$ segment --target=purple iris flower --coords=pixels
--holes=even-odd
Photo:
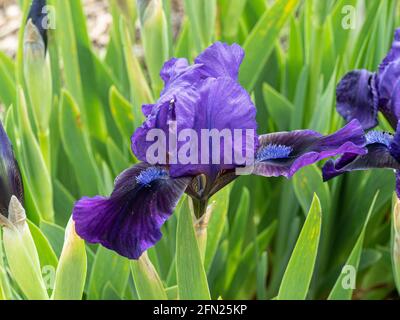
[[[323,177],[324,181],[327,181],[346,172],[361,170],[366,170],[375,168],[382,169],[388,169],[395,170],[396,174],[396,191],[398,196],[400,197],[400,121],[396,133],[393,135],[387,132],[375,131],[371,131],[366,134],[366,142],[365,146],[368,151],[366,154],[355,154],[350,152],[343,154],[343,156],[336,160],[330,160],[323,166]]]
[[[2,224],[3,217],[8,218],[8,207],[12,196],[17,197],[21,204],[24,205],[23,189],[23,185],[21,176],[17,161],[16,161],[11,143],[0,121],[0,224]]]
[[[165,63],[160,75],[166,84],[157,103],[142,106],[146,121],[132,136],[132,150],[141,163],[126,170],[116,179],[114,192],[108,197],[83,198],[76,203],[73,212],[77,233],[90,243],[99,243],[130,259],[138,259],[144,251],[153,246],[162,236],[160,228],[173,212],[181,196],[185,193],[192,197],[197,217],[203,215],[209,198],[237,177],[241,169],[251,168],[253,174],[269,177],[276,176],[290,177],[299,169],[325,158],[349,152],[361,155],[366,153],[364,133],[357,119],[328,137],[309,130],[257,135],[256,109],[249,95],[238,83],[239,68],[244,57],[244,50],[236,44],[230,45],[217,42],[197,57],[191,66],[186,59],[173,59]],[[224,133],[223,138],[215,140],[211,137],[202,140],[204,132]],[[229,137],[235,137],[235,143],[229,143]],[[158,145],[157,152],[151,152]]]
[[[374,73],[367,70],[355,70],[350,72],[342,79],[337,88],[337,110],[344,118],[347,122],[353,119],[358,119],[361,123],[364,129],[371,129],[378,125],[377,117],[379,110],[383,114],[395,131],[400,117],[400,29],[396,29],[394,39],[390,51],[380,65],[377,72]]]
[[[400,29],[396,29],[391,49],[380,65],[378,71],[374,73],[364,70],[356,70],[349,73],[342,79],[337,88],[337,109],[347,122],[356,118],[366,130],[373,128],[378,125],[378,111],[382,113],[396,132],[394,135],[385,132],[373,131],[366,133],[366,146],[368,153],[363,155],[358,155],[350,152],[345,154],[336,161],[328,161],[323,168],[323,177],[325,181],[329,180],[346,172],[357,170],[366,170],[376,168],[385,168],[395,170],[396,174],[396,192],[400,198],[400,128],[398,124],[400,119]]]

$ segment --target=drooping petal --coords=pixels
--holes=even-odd
[[[203,65],[202,68],[205,77],[212,77],[216,78],[221,77],[229,77],[234,80],[238,80],[239,69],[244,57],[244,51],[238,44],[229,45],[225,43],[217,42],[208,48],[201,54],[195,59],[195,63]]]
[[[346,153],[365,154],[366,151],[364,147],[365,143],[364,133],[358,120],[353,120],[342,129],[331,135],[327,136],[323,136],[319,133],[309,130],[301,130],[289,132],[276,133],[260,136],[260,147],[257,153],[254,171],[253,174],[270,177],[275,177],[280,176],[291,177],[300,169],[305,166],[310,165],[326,158]]]
[[[185,109],[193,115],[184,115],[195,120],[193,126],[186,126],[187,130],[191,128],[197,137],[197,154],[191,162],[186,164],[182,160],[178,155],[178,163],[171,165],[170,174],[175,177],[179,176],[203,174],[214,177],[218,171],[230,169],[242,164],[243,159],[250,157],[253,161],[258,142],[257,135],[256,110],[248,93],[235,81],[230,78],[207,78],[200,90],[200,96],[196,104],[191,108]],[[185,119],[179,118],[177,113],[178,135],[185,127]],[[188,142],[184,141],[177,144],[180,151],[182,146]],[[238,159],[241,155],[242,159]]]
[[[366,70],[358,70],[347,73],[337,86],[336,95],[337,93],[337,110],[342,117],[348,122],[354,119],[358,119],[364,129],[369,129],[374,127],[378,124],[377,117],[378,109],[377,100],[378,102],[377,94],[374,83],[374,74]]]
[[[324,181],[329,180],[346,172],[373,169],[389,169],[400,170],[400,163],[394,156],[397,152],[398,141],[391,135],[387,133],[376,131],[371,131],[366,136],[367,143],[366,146],[368,153],[364,154],[355,154],[350,152],[345,154],[340,158],[335,161],[333,160],[328,161],[323,168],[323,177]]]
[[[158,167],[152,167],[147,164],[138,164],[123,172],[116,180],[114,190],[110,197],[83,198],[76,203],[73,212],[73,218],[76,224],[76,231],[82,238],[91,243],[98,243],[130,259],[138,259],[144,251],[153,246],[161,239],[162,235],[160,228],[171,215],[179,199],[182,195],[190,181],[190,178],[171,179],[164,168]]]
[[[0,121],[0,214],[8,217],[8,208],[10,200],[13,195],[17,197],[19,201],[22,205],[24,204],[23,189],[23,185],[21,176],[19,168],[14,155],[11,143]]]

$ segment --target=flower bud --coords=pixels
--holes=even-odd
[[[169,44],[167,22],[163,8],[162,0],[138,0],[138,6],[141,25],[141,32],[147,66],[149,70],[149,74],[151,79],[153,90],[157,96],[161,92],[163,84],[158,73],[169,56]]]
[[[53,294],[53,299],[58,300],[81,300],[85,284],[87,269],[87,259],[85,245],[84,241],[76,234],[75,228],[75,224],[72,219],[69,222],[65,232],[64,244],[57,270],[55,286]]]
[[[9,215],[8,220],[4,218],[0,223],[4,224],[3,233],[3,238],[4,248],[11,273],[13,278],[27,298],[33,300],[42,300],[49,299],[42,276],[38,254],[29,228],[26,219],[25,211],[18,199],[12,195],[8,209]]]
[[[40,133],[45,134],[48,129],[51,110],[52,98],[52,85],[50,68],[50,64],[46,55],[47,41],[47,32],[44,26],[44,19],[47,17],[42,13],[44,9],[37,4],[40,3],[45,5],[45,1],[34,1],[29,18],[25,27],[24,40],[24,75],[26,82],[36,124]],[[34,10],[39,10],[39,12],[34,12]]]

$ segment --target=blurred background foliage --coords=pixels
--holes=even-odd
[[[47,0],[56,12],[56,28],[49,33],[48,57],[51,79],[29,85],[29,73],[24,72],[23,41],[23,22],[19,35],[18,51],[14,60],[0,51],[0,101],[5,106],[4,121],[7,132],[13,142],[24,179],[27,211],[42,267],[53,257],[53,265],[57,265],[64,239],[64,229],[70,217],[74,201],[83,196],[108,195],[112,189],[114,177],[137,161],[130,151],[130,135],[142,123],[141,104],[154,102],[163,87],[158,71],[169,57],[185,57],[191,60],[214,41],[236,42],[245,48],[246,56],[240,74],[240,82],[252,95],[258,110],[259,133],[309,128],[327,134],[339,129],[344,123],[335,111],[335,90],[337,82],[348,71],[358,68],[375,70],[389,48],[395,27],[400,25],[399,5],[397,0],[183,0],[108,0],[108,10],[112,17],[108,43],[100,54],[91,41],[81,0]],[[181,203],[175,214],[163,228],[163,238],[140,262],[131,262],[102,247],[86,246],[88,262],[84,293],[86,299],[178,298],[266,299],[270,298],[327,299],[380,299],[397,298],[395,270],[399,270],[394,250],[396,231],[392,226],[393,173],[385,171],[372,171],[348,174],[324,185],[318,166],[311,166],[300,171],[293,179],[243,177],[214,197],[206,232],[197,223],[193,230],[186,200]],[[35,115],[33,92],[38,85],[51,90],[51,103]],[[345,264],[353,266],[357,272],[356,290],[343,288],[341,270]],[[12,299],[24,296],[6,271],[0,281]],[[19,0],[25,18],[31,1]],[[42,127],[37,120],[47,109],[50,115]],[[197,235],[198,245],[189,242]],[[387,128],[382,118],[381,127]]]

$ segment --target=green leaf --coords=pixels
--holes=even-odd
[[[33,131],[29,118],[25,97],[22,88],[19,86],[17,100],[18,130],[19,136],[21,140],[19,146],[19,152],[20,158],[18,159],[24,180],[24,184],[31,194],[29,195],[33,205],[40,215],[41,218],[48,221],[54,221],[54,212],[52,200],[53,198],[53,191],[49,172],[41,152],[40,148]],[[27,207],[29,213],[30,207]]]
[[[235,215],[235,216],[229,236],[228,255],[225,285],[229,285],[235,273],[241,258],[244,239],[246,233],[246,229],[249,215],[250,207],[250,194],[248,188],[243,188],[241,197],[239,202],[239,206]]]
[[[148,253],[144,253],[139,260],[135,261],[131,261],[130,265],[132,274],[134,280],[135,286],[139,299],[144,300],[167,300],[167,295],[165,291],[164,287],[158,274],[156,270],[150,260],[147,254]]]
[[[214,258],[219,243],[227,220],[228,206],[230,194],[232,186],[230,185],[221,190],[211,198],[209,202],[213,207],[209,223],[207,229],[207,243],[205,259],[204,263],[206,271],[208,271]]]
[[[97,300],[101,299],[104,288],[109,282],[117,292],[120,297],[123,297],[128,282],[130,270],[129,269],[129,260],[112,251],[100,246],[97,251],[91,272],[88,291],[88,298],[92,300]]]
[[[315,194],[308,215],[296,244],[282,280],[277,299],[280,300],[303,300],[306,298],[313,273],[317,254],[321,228],[321,206],[318,198]]]
[[[0,87],[2,88],[0,91],[0,101],[7,107],[12,104],[15,104],[16,91],[15,78],[15,72],[14,68],[15,68],[13,61],[9,58],[2,52],[0,52]]]
[[[141,111],[141,105],[150,103],[153,101],[152,94],[142,69],[137,58],[134,54],[132,50],[132,40],[125,20],[122,16],[120,19],[120,27],[121,41],[123,45],[123,50],[125,62],[128,74],[129,83],[130,89],[130,100],[134,107],[133,110],[133,118],[135,126],[136,127],[140,126],[142,121],[145,119]]]
[[[324,212],[328,212],[330,208],[331,198],[330,192],[328,184],[322,182],[321,170],[315,165],[312,165],[299,170],[293,178],[293,187],[297,198],[303,210],[304,214],[308,212],[310,208],[310,204],[314,196],[314,193],[316,193],[321,202],[321,207]]]
[[[190,200],[186,197],[179,213],[178,218],[177,233],[176,256],[178,293],[179,291],[179,299],[184,300],[208,300],[211,298],[208,286],[207,279],[200,253],[194,229],[192,215],[190,211],[188,201]]]
[[[64,245],[57,270],[54,290],[52,299],[57,300],[82,300],[83,291],[85,286],[87,267],[87,261],[85,243],[76,233],[74,225],[71,219],[71,223],[67,226]]]
[[[67,91],[62,91],[61,105],[59,117],[59,122],[61,137],[63,145],[76,174],[81,193],[89,196],[93,196],[100,193],[104,190],[103,182],[101,180],[101,176],[98,169],[88,140],[88,136],[84,126],[81,120],[81,114],[75,102],[72,97]]]
[[[268,9],[260,19],[248,37],[244,45],[244,48],[246,55],[241,68],[240,79],[241,84],[249,91],[253,89],[267,61],[275,46],[275,42],[279,40],[280,33],[286,22],[294,12],[300,0],[277,0],[270,9]]]
[[[59,257],[61,254],[63,246],[65,230],[61,227],[55,224],[42,221],[40,224],[40,228],[48,240],[57,256]]]
[[[144,2],[148,5],[143,10],[139,10],[141,25],[141,33],[145,55],[146,63],[148,69],[152,84],[153,91],[156,97],[159,95],[164,85],[160,75],[160,71],[162,68],[169,55],[169,39],[166,16],[163,10],[163,5],[162,0],[155,0],[148,2]]]
[[[123,137],[129,137],[134,130],[134,123],[133,110],[132,106],[122,95],[114,85],[110,90],[109,95],[109,102],[111,110],[111,113],[116,124],[120,132]],[[130,145],[130,140],[126,139],[128,144]]]
[[[394,277],[395,282],[397,290],[400,295],[400,200],[396,198],[396,203],[392,212],[392,230],[391,243],[391,247],[392,255],[391,253],[392,261],[392,265]]]
[[[270,86],[268,84],[264,84],[263,89],[264,98],[266,103],[268,112],[277,124],[277,126],[280,131],[284,131],[289,129],[291,120],[291,116],[294,110],[294,107],[291,102]]]
[[[37,226],[32,223],[33,222],[28,221],[28,225],[33,239],[38,252],[40,263],[42,269],[47,266],[51,266],[57,269],[58,260],[56,255],[47,238]]]
[[[344,267],[349,266],[356,272],[358,268],[362,251],[365,235],[366,229],[374,208],[376,202],[378,197],[379,191],[376,193],[371,205],[366,219],[363,228],[353,249]],[[333,288],[328,298],[330,300],[350,300],[353,292],[353,288],[349,288],[342,285],[348,275],[343,268],[342,270],[342,271]],[[356,274],[353,275],[356,276]]]

